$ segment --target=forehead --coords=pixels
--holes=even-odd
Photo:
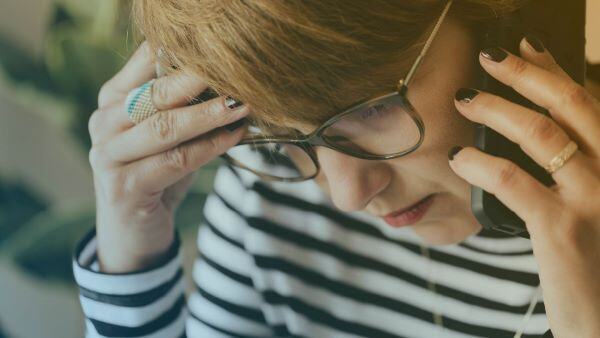
[[[417,58],[428,35],[424,35],[421,39],[423,42],[408,50],[392,62],[381,66],[366,68],[362,76],[364,83],[355,83],[339,86],[340,96],[344,96],[344,102],[334,109],[327,112],[311,110],[309,106],[300,114],[281,112],[277,117],[264,114],[250,114],[263,128],[282,129],[294,129],[303,133],[310,133],[331,118],[354,105],[395,91],[398,81],[404,77]],[[473,45],[467,28],[451,17],[447,17],[414,75],[412,81],[409,85],[409,95],[417,93],[418,99],[431,99],[432,93],[437,93],[440,86],[447,86],[452,79],[460,77],[471,57]]]
[[[386,92],[362,99],[345,108],[333,114],[323,121],[314,122],[310,122],[293,119],[288,119],[284,121],[280,121],[273,123],[265,121],[259,118],[253,117],[251,113],[249,116],[251,120],[250,125],[255,128],[255,132],[282,135],[295,134],[299,132],[306,135],[321,127],[325,126],[338,120],[349,114],[353,114],[356,112],[363,112],[370,108],[375,106],[380,107],[380,104],[387,106],[393,102],[389,101],[390,94],[396,94],[396,91],[386,91]],[[364,105],[367,101],[372,101],[368,105]]]
[[[258,126],[263,130],[273,130],[292,129],[307,134],[326,123],[334,117],[343,113],[367,101],[395,92],[397,89],[396,85],[401,76],[394,76],[397,72],[392,65],[386,69],[380,71],[388,74],[388,79],[374,73],[365,73],[365,76],[379,76],[379,86],[375,86],[363,91],[359,90],[354,90],[353,95],[347,95],[344,105],[335,108],[325,112],[312,110],[309,106],[302,112],[298,114],[291,112],[274,115],[265,114],[260,112],[252,112],[248,115],[253,124]],[[339,92],[344,93],[343,88]]]

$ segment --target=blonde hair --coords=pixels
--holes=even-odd
[[[133,0],[133,15],[138,27],[153,49],[163,48],[164,52],[163,67],[173,66],[195,72],[202,76],[213,90],[222,95],[229,95],[252,106],[254,116],[264,122],[281,125],[290,120],[313,124],[320,123],[340,109],[356,101],[376,94],[393,90],[398,79],[402,77],[416,56],[430,27],[439,16],[446,1],[434,0],[369,0]],[[448,14],[468,26],[474,26],[478,22],[502,15],[518,8],[524,0],[456,0]]]

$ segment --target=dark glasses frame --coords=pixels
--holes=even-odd
[[[406,97],[408,86],[423,59],[439,29],[453,1],[449,0],[445,6],[441,14],[420,53],[405,77],[399,80],[396,91],[373,98],[360,101],[350,105],[329,119],[310,134],[297,137],[283,136],[270,136],[252,135],[241,140],[237,145],[256,145],[272,143],[287,144],[297,146],[307,153],[315,166],[316,170],[314,174],[309,177],[285,178],[273,176],[253,170],[226,154],[220,156],[231,164],[252,172],[263,179],[287,182],[297,182],[311,179],[318,175],[320,168],[316,153],[312,147],[317,146],[324,146],[351,156],[367,160],[386,160],[404,156],[416,150],[422,144],[425,134],[425,128],[422,118]],[[398,100],[397,104],[402,106],[415,123],[419,131],[419,141],[409,149],[396,153],[381,155],[376,155],[341,146],[332,141],[329,137],[324,136],[325,131],[333,124],[351,114],[369,107],[381,102],[394,99]]]

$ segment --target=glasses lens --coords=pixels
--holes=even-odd
[[[317,167],[306,151],[301,147],[296,145],[284,143],[265,143],[263,144],[250,144],[238,145],[228,150],[227,155],[233,163],[238,166],[252,171],[267,178],[292,180],[313,177],[317,171]]]
[[[413,119],[414,109],[407,100],[398,94],[394,94],[366,102],[359,106],[327,128],[323,134],[325,140],[330,144],[355,152],[364,152],[374,155],[391,155],[411,150],[418,145],[421,138],[421,131],[417,122]]]

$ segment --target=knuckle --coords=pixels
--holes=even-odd
[[[552,59],[545,64],[545,68],[549,69],[552,73],[558,74],[562,76],[563,74],[564,76],[564,71],[562,67]]]
[[[509,161],[505,161],[505,162],[501,167],[497,178],[496,185],[498,191],[501,189],[505,189],[512,186],[515,182],[518,174],[518,169],[517,165]]]
[[[90,136],[94,135],[99,125],[100,111],[96,109],[90,116],[88,120],[88,132]]]
[[[526,130],[526,134],[529,139],[537,139],[541,141],[547,141],[552,139],[558,135],[559,131],[556,125],[548,118],[540,114],[535,114],[533,118],[529,122],[528,126]]]
[[[105,102],[109,99],[113,92],[112,89],[111,81],[109,80],[102,85],[98,93],[98,95],[97,101],[99,107],[103,106]]]
[[[165,157],[164,161],[166,165],[170,168],[174,169],[177,171],[181,170],[185,170],[188,166],[190,161],[190,157],[184,146],[178,146],[180,147],[172,148],[165,152]]]
[[[211,119],[218,120],[222,120],[226,119],[230,116],[224,113],[227,109],[223,99],[214,99],[207,102],[205,108],[204,106],[204,111],[207,116]]]
[[[104,149],[103,147],[96,145],[97,146],[92,146],[90,150],[88,155],[88,159],[90,164],[93,169],[97,169],[106,167],[108,162],[108,157],[107,153]]]
[[[176,115],[168,112],[160,112],[155,114],[151,117],[150,124],[150,128],[156,139],[162,142],[171,143],[177,139],[176,130]]]
[[[528,63],[524,60],[520,58],[515,58],[513,63],[511,64],[511,68],[512,72],[520,78],[524,75],[528,68]]]
[[[221,153],[221,150],[224,145],[224,141],[222,135],[218,134],[217,134],[208,138],[210,147],[210,153],[216,154]]]
[[[169,101],[170,94],[169,93],[169,86],[165,85],[161,77],[152,84],[152,91],[151,98],[155,107],[159,108],[165,106]]]
[[[563,101],[565,106],[580,105],[585,105],[591,103],[592,99],[591,95],[590,95],[585,88],[576,83],[571,83],[567,85],[564,91]]]

